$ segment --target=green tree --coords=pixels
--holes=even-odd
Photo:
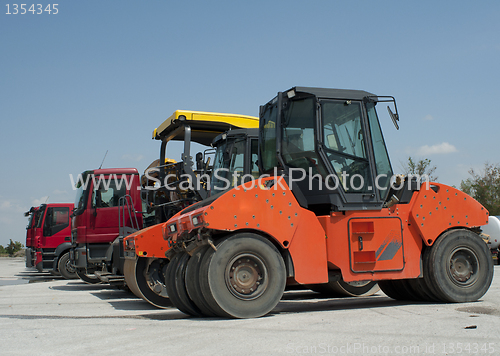
[[[431,165],[431,160],[426,158],[416,161],[410,156],[409,156],[406,162],[401,164],[401,167],[405,175],[417,175],[421,176],[426,175],[429,177],[429,181],[433,182],[437,182],[439,177],[434,175],[437,168],[436,166]]]
[[[484,171],[477,173],[473,169],[469,170],[469,173],[472,177],[462,181],[460,185],[460,189],[474,198],[478,201],[489,211],[490,215],[500,215],[500,164],[492,165],[494,164],[485,163]]]
[[[10,257],[14,256],[15,253],[19,251],[24,247],[19,241],[13,242],[11,238],[10,241],[9,245],[5,248],[4,249],[7,254],[8,252],[9,257]]]

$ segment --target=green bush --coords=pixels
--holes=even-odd
[[[1,245],[0,246],[0,255],[8,255],[9,257],[13,257],[15,253],[19,251],[24,248],[24,245],[19,242],[20,241],[13,242],[11,238],[10,241],[10,243],[5,247]]]

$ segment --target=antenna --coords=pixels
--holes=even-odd
[[[44,203],[45,205],[49,199],[49,197],[48,195]]]
[[[108,151],[109,150],[107,150],[102,161],[100,166],[99,167],[100,170],[102,166],[107,155]]]

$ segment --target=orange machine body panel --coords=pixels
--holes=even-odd
[[[326,231],[328,260],[330,268],[341,269],[344,282],[368,280],[378,280],[412,278],[417,278],[420,274],[420,265],[422,246],[422,240],[408,222],[411,203],[375,211],[358,211],[333,213],[329,216],[317,217]]]
[[[165,258],[165,253],[168,249],[167,243],[163,237],[163,230],[164,224],[158,224],[138,231],[124,238],[124,247],[126,250],[128,246],[135,246],[135,252],[138,257],[144,257]],[[134,244],[130,245],[131,244],[127,245],[127,239],[135,239]]]
[[[471,197],[463,192],[452,187],[436,183],[425,183],[422,187],[416,200],[411,215],[411,220],[415,225],[427,245],[432,245],[442,232],[453,227],[462,227],[469,228],[488,224],[488,211],[481,204]],[[434,186],[437,192],[430,188],[430,185]]]
[[[279,178],[273,186],[267,189],[262,183],[251,187],[239,186],[225,193],[209,205],[195,210],[176,218],[171,218],[166,224],[167,226],[177,221],[178,233],[193,230],[192,218],[201,214],[204,220],[203,224],[205,228],[226,231],[250,230],[269,237],[283,249],[288,249],[292,258],[296,283],[326,283],[328,279],[328,272],[326,254],[325,232],[314,213],[300,207],[294,196],[288,187],[284,179]],[[171,240],[176,241],[175,234]],[[262,182],[268,181],[263,178]]]
[[[431,244],[445,231],[458,227],[472,228],[486,224],[488,212],[476,200],[452,188],[438,183],[435,193],[427,183],[413,194],[411,201],[407,204],[400,204],[378,210],[334,212],[325,216],[315,216],[311,211],[301,208],[284,180],[280,178],[267,189],[265,182],[276,178],[270,178],[246,189],[240,186],[230,190],[208,205],[172,218],[165,224],[164,233],[169,225],[176,224],[175,233],[168,234],[168,238],[175,243],[178,237],[201,228],[229,232],[252,231],[269,238],[283,249],[288,249],[293,264],[294,282],[301,284],[324,283],[328,281],[328,269],[340,270],[345,281],[382,280],[416,278],[421,275],[421,253],[425,242]],[[423,226],[420,221],[423,211],[426,218]]]

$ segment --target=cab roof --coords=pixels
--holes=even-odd
[[[321,88],[311,87],[301,87],[297,86],[290,89],[284,93],[288,93],[293,90],[297,93],[311,94],[319,98],[344,99],[358,100],[362,100],[366,97],[373,97],[377,95],[362,90],[340,89]]]
[[[260,131],[256,128],[251,128],[253,129],[237,129],[226,132],[223,133],[214,138],[212,145],[217,145],[218,142],[225,139],[231,139],[231,138],[244,136],[254,138],[258,138],[259,132]]]
[[[82,174],[92,174],[96,175],[103,174],[138,174],[138,170],[135,168],[105,168],[101,169],[98,169],[86,171]]]
[[[183,131],[177,132],[173,132],[185,124],[189,124],[191,128],[191,137],[192,141],[205,145],[210,145],[213,139],[219,134],[231,129],[244,128],[258,128],[259,124],[259,118],[251,116],[234,114],[181,110],[177,110],[157,128],[153,132],[152,138],[159,140],[165,139],[170,140],[183,140],[184,136]]]

